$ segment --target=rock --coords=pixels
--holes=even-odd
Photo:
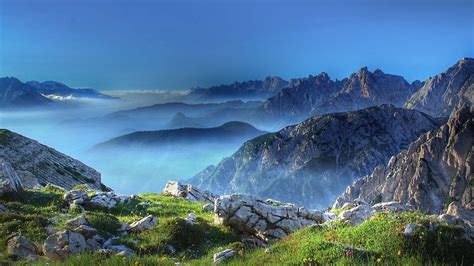
[[[0,213],[7,212],[9,212],[9,209],[3,205],[1,203],[0,206]]]
[[[195,188],[191,185],[184,185],[176,181],[168,181],[163,191],[164,194],[172,196],[185,198],[191,201],[204,202],[212,204],[217,197],[218,196],[208,191],[201,191]]]
[[[47,183],[45,187],[45,189],[48,189],[57,190],[61,191],[65,193],[67,192],[65,188],[62,187],[51,183]]]
[[[369,202],[387,202],[396,201],[403,205],[407,205],[422,212],[434,214],[442,213],[445,207],[444,202],[449,199],[454,201],[449,211],[454,214],[462,216],[469,219],[474,217],[474,210],[472,202],[472,173],[474,158],[472,150],[474,143],[474,107],[464,107],[454,112],[445,124],[422,135],[405,150],[392,157],[387,164],[376,167],[371,174],[354,182],[340,197],[337,202],[347,202],[357,198],[361,198]]]
[[[351,225],[357,225],[363,222],[368,219],[372,216],[372,209],[370,205],[359,205],[359,206],[352,208],[352,209],[341,212],[338,216],[339,219],[346,222]]]
[[[21,191],[23,188],[21,181],[15,170],[13,168],[11,164],[4,159],[0,158],[0,195],[1,195],[8,192],[14,192]]]
[[[119,229],[120,232],[125,232],[130,230],[130,225],[129,225],[125,223],[121,223],[121,225]]]
[[[390,211],[394,212],[395,211],[413,211],[413,209],[407,205],[405,204],[399,204],[401,203],[394,201],[390,201],[392,202],[384,202],[373,205],[372,208],[374,211],[375,212],[379,212]]]
[[[453,216],[458,217],[462,219],[470,221],[474,221],[474,210],[471,209],[471,210],[465,208],[458,202],[456,201],[452,201],[454,202],[450,203],[446,212],[446,214],[448,214]]]
[[[214,210],[214,205],[210,203],[205,204],[203,206],[203,210],[211,212],[215,211]]]
[[[185,219],[185,220],[187,223],[192,225],[196,223],[197,222],[197,218],[198,218],[195,214],[191,213],[189,213]]]
[[[169,254],[175,254],[177,251],[175,247],[171,245],[168,245],[167,247],[169,252],[171,253]]]
[[[229,195],[218,197],[215,202],[215,214],[216,222],[223,225],[231,227],[245,235],[250,235],[266,243],[273,242],[282,238],[294,231],[300,228],[316,223],[323,223],[323,218],[322,213],[317,211],[311,211],[291,205],[285,205],[277,206],[271,205],[266,202],[247,195],[237,194]]]
[[[119,195],[113,192],[101,192],[92,196],[88,203],[94,206],[110,209],[115,207],[118,204],[127,202],[130,198],[130,197]]]
[[[110,238],[106,241],[103,243],[102,247],[103,249],[107,249],[109,246],[113,245],[114,241],[118,240],[120,238],[116,237],[112,237]]]
[[[82,235],[87,239],[91,238],[96,235],[97,235],[98,230],[94,228],[87,225],[81,225],[72,230],[75,231],[73,232],[79,233]]]
[[[115,255],[125,257],[130,257],[134,256],[134,255],[133,251],[129,250],[123,250],[125,251],[121,251],[115,254]]]
[[[86,200],[89,198],[87,192],[83,190],[73,190],[66,192],[63,197],[64,201],[65,201],[70,204],[73,203],[78,202],[82,202],[81,204]]]
[[[46,256],[51,259],[58,260],[63,260],[70,255],[80,253],[84,251],[87,246],[85,238],[80,234],[66,230],[60,231],[52,235],[48,236],[43,246],[43,251]]]
[[[269,254],[273,253],[273,249],[270,247],[266,248],[265,247],[264,253]]]
[[[49,222],[53,224],[57,224],[61,222],[61,217],[57,216],[55,216],[47,220],[49,221]]]
[[[107,251],[108,251],[116,255],[121,256],[130,257],[134,255],[132,250],[129,248],[123,245],[112,245],[107,247]]]
[[[464,229],[465,233],[464,238],[471,242],[472,243],[474,243],[474,227],[471,221],[468,221],[461,218],[457,216],[455,216],[448,214],[443,214],[438,216],[438,219],[444,222],[462,227]]]
[[[422,225],[410,223],[406,225],[403,233],[405,237],[410,237],[414,236],[414,235],[417,230],[418,229],[423,227]]]
[[[232,249],[227,249],[223,251],[215,254],[213,256],[213,260],[214,264],[219,264],[232,257],[236,255],[236,251]]]
[[[23,188],[34,189],[39,189],[43,188],[36,177],[30,172],[28,171],[23,171],[19,170],[21,171],[16,171],[18,175],[20,178]]]
[[[35,255],[36,256],[41,254],[41,246],[35,243],[30,241],[24,237],[22,236],[15,236],[7,240],[7,254],[11,256],[13,256],[17,258],[23,258],[27,257],[31,255]]]
[[[82,215],[73,219],[66,221],[66,225],[67,225],[72,228],[74,228],[78,227],[82,225],[87,225],[88,223],[87,219],[83,216]]]
[[[152,215],[148,215],[148,216],[138,221],[134,222],[131,225],[130,223],[130,227],[129,231],[134,232],[140,232],[151,229],[156,226],[157,222],[158,222],[157,218]]]

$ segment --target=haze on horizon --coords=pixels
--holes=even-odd
[[[381,68],[384,72],[402,75],[409,80],[424,79],[445,69],[461,57],[474,56],[474,2],[469,0],[437,1],[422,0],[410,1],[369,0],[359,1],[348,0],[340,1],[262,1],[255,3],[248,1],[194,1],[190,0],[172,1],[112,1],[0,0],[0,76],[14,76],[24,80],[57,80],[74,87],[92,87],[100,90],[121,89],[183,89],[199,86],[203,87],[252,79],[261,79],[269,75],[278,75],[286,79],[326,72],[333,78],[343,78],[365,65],[372,69]]]

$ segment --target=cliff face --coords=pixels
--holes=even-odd
[[[406,108],[415,109],[422,111],[436,117],[441,116],[448,116],[455,110],[467,104],[474,104],[474,59],[470,58],[463,58],[445,72],[428,79],[418,91],[412,95],[405,105]]]
[[[50,183],[68,189],[80,184],[84,184],[93,189],[100,190],[104,188],[101,182],[100,173],[77,160],[39,143],[36,141],[25,137],[5,129],[0,129],[0,160],[11,169],[9,176],[19,176],[24,187],[29,188]]]
[[[474,108],[465,107],[453,113],[447,123],[438,129],[425,133],[406,150],[391,158],[387,165],[377,167],[370,175],[358,180],[350,186],[346,190],[336,201],[335,207],[340,207],[345,202],[360,198],[369,202],[392,201],[398,201],[402,203],[407,203],[422,211],[432,213],[438,213],[447,207],[450,203],[455,202],[463,208],[471,211],[470,218],[474,218],[473,212],[474,208],[473,201],[473,190],[474,176],[472,171],[474,166],[473,156],[474,152],[473,146],[474,140]]]
[[[375,166],[386,163],[390,157],[405,148],[422,134],[439,126],[439,122],[418,111],[401,109],[390,105],[382,105],[353,112],[332,114],[314,117],[300,124],[288,127],[278,132],[264,135],[244,143],[238,151],[230,157],[223,160],[216,166],[208,168],[191,179],[191,183],[201,188],[222,194],[239,192],[264,197],[268,197],[287,202],[293,202],[309,207],[327,207],[353,179],[369,174]]]

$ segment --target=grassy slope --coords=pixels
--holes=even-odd
[[[110,210],[90,209],[85,214],[94,227],[100,230],[104,236],[117,235],[118,222],[132,222],[152,213],[159,218],[159,225],[154,229],[143,233],[121,236],[117,243],[122,243],[132,248],[138,256],[130,258],[87,253],[71,257],[65,263],[71,265],[149,265],[153,264],[172,265],[178,261],[196,265],[209,265],[212,261],[212,254],[228,247],[237,249],[240,255],[227,263],[233,265],[332,264],[365,264],[369,263],[414,264],[432,263],[437,264],[458,262],[472,265],[474,261],[472,253],[474,246],[458,239],[463,230],[443,223],[433,231],[419,230],[414,237],[406,238],[402,233],[406,223],[419,223],[429,228],[433,219],[428,216],[415,213],[382,213],[356,227],[347,226],[338,222],[322,227],[305,228],[272,245],[270,253],[265,253],[263,248],[253,249],[246,249],[238,243],[238,237],[226,227],[212,225],[213,215],[202,210],[202,204],[156,194],[141,194],[138,199]],[[19,232],[32,240],[42,243],[47,235],[44,229],[47,219],[59,215],[63,207],[61,192],[52,190],[28,191],[20,197],[11,195],[0,199],[0,203],[22,214],[0,213],[0,240],[3,244],[10,233]],[[195,225],[187,225],[183,219],[190,212],[199,216],[199,223]],[[0,263],[10,260],[5,255],[5,244],[0,246]],[[65,228],[65,217],[55,227],[59,229]],[[175,254],[171,254],[167,245],[171,245],[179,251]],[[68,210],[72,218],[78,215],[77,210]],[[62,264],[59,262],[50,262],[50,264]]]

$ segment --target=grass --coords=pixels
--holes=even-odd
[[[91,224],[104,236],[118,235],[117,244],[123,244],[133,249],[136,257],[126,258],[95,253],[85,253],[73,256],[64,262],[47,261],[48,265],[173,265],[177,262],[192,265],[208,265],[212,263],[212,255],[227,248],[234,248],[240,254],[226,263],[230,265],[320,265],[333,264],[370,265],[379,263],[398,265],[450,264],[469,265],[474,264],[473,245],[462,239],[463,229],[455,226],[437,222],[438,226],[433,227],[435,219],[419,213],[381,213],[357,226],[349,226],[341,222],[333,222],[323,226],[305,228],[270,246],[272,252],[265,252],[264,248],[247,248],[239,242],[239,238],[231,229],[213,224],[213,214],[202,210],[202,204],[157,194],[142,194],[125,204],[120,204],[111,210],[101,209],[88,209],[84,214]],[[3,244],[11,233],[20,233],[29,239],[41,243],[48,237],[44,228],[48,219],[57,216],[61,217],[60,222],[54,225],[57,229],[64,229],[66,218],[78,217],[79,212],[72,210],[63,213],[62,192],[52,188],[40,190],[28,190],[20,195],[8,194],[1,197],[0,202],[14,212],[0,213],[0,240]],[[153,229],[145,232],[123,235],[116,233],[120,223],[130,223],[151,214],[156,215],[159,224]],[[409,223],[422,224],[426,229],[418,229],[413,237],[403,236],[404,226]],[[12,261],[5,254],[5,244],[0,246],[0,264],[6,264]],[[183,220],[191,212],[198,216],[197,222],[192,225]],[[46,261],[39,261],[38,264],[44,265]],[[20,261],[19,264],[32,264]]]

